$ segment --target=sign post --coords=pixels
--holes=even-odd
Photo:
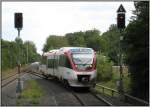
[[[18,82],[16,91],[17,97],[20,97],[20,95],[22,88],[20,76],[20,70],[21,66],[20,59],[20,46],[19,41],[20,43],[19,39],[20,41],[20,30],[22,29],[23,25],[23,18],[22,13],[15,13],[14,15],[14,19],[15,27],[18,31],[18,59],[17,63],[18,69]]]
[[[125,14],[126,12],[122,4],[121,4],[118,9],[117,12],[117,26],[120,32],[120,34],[121,34],[125,27]],[[120,70],[119,68],[120,74],[120,78],[118,92],[119,90],[120,94],[124,94],[123,85],[123,80],[122,82],[123,77],[123,73],[122,62],[122,53],[121,48],[120,44],[121,46],[121,41],[123,38],[124,37],[120,36],[119,41],[119,62]]]

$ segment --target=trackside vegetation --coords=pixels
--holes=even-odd
[[[97,81],[108,81],[112,79],[112,70],[113,62],[108,58],[110,57],[105,56],[102,54],[97,54]]]
[[[18,56],[20,55],[20,59],[21,64],[24,65],[28,63],[31,63],[35,61],[39,61],[40,59],[40,55],[36,52],[36,48],[34,43],[31,41],[27,41],[23,42],[22,39],[20,39],[16,38],[15,41],[9,41],[1,39],[1,67],[2,71],[6,71],[6,70],[15,68],[16,67],[18,62],[17,62],[19,57]],[[19,53],[18,54],[19,47],[18,49],[18,44],[19,42],[20,50],[20,54]]]
[[[43,91],[41,87],[39,85],[35,80],[28,80],[27,82],[26,80],[25,86],[23,87],[25,87],[22,92],[21,94],[21,98],[20,99],[19,98],[17,102],[19,106],[20,103],[21,105],[25,103],[26,106],[26,103],[30,105],[39,104],[40,99],[43,95]]]

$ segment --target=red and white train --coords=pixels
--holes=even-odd
[[[43,54],[43,59],[44,57],[45,61],[44,60],[42,61],[46,63],[41,65],[39,70],[46,76],[54,76],[58,78],[59,80],[64,82],[65,83],[69,84],[69,86],[76,87],[91,87],[95,86],[96,80],[97,71],[96,70],[96,53],[93,49],[89,48],[79,47],[64,47],[57,50],[52,50]]]

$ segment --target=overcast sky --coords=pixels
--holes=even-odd
[[[98,29],[98,30],[102,33],[106,32],[111,24],[116,24],[116,20],[117,14],[116,12],[121,3],[122,4],[126,10],[126,26],[129,22],[130,18],[133,14],[132,15],[132,10],[135,10],[134,5],[135,4],[131,1],[132,2],[2,2],[2,38],[6,40],[13,41],[14,41],[17,36],[17,31],[14,27],[14,13],[17,12],[22,12],[23,14],[23,28],[21,31],[21,38],[23,41],[30,40],[34,42],[36,46],[37,50],[38,53],[42,54],[42,49],[47,37],[50,35],[56,35],[63,36],[67,33],[90,30],[94,28]]]

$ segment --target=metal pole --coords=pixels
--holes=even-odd
[[[120,90],[119,91],[122,95],[124,92],[123,87],[123,83],[122,78],[123,80],[123,74],[122,61],[122,57],[121,44],[122,36],[120,36],[119,41],[119,57],[120,71]],[[120,35],[121,33],[121,28],[120,30]]]
[[[27,41],[27,65],[28,63],[28,47],[29,43]]]
[[[21,46],[20,41],[20,31],[22,28],[23,22],[22,24],[23,20],[22,22],[23,17],[22,19],[22,13],[15,13],[15,28],[17,28],[18,32],[18,42],[17,40],[18,44],[17,42],[18,48],[18,54],[17,58],[18,56],[17,60],[18,74],[18,83],[16,89],[17,87],[16,91],[16,95],[18,98],[21,97],[21,93],[22,89],[21,84],[21,79],[20,75],[21,77],[20,72],[21,66],[21,62],[20,57],[21,59],[20,54],[21,54],[20,49],[20,44]]]
[[[10,68],[12,68],[12,55],[10,54],[12,54],[11,50],[12,46],[10,43],[9,50],[10,64]]]
[[[20,37],[20,30],[22,30],[18,28],[17,31],[18,29],[18,81],[16,89],[17,87],[16,91],[16,95],[18,99],[19,98],[21,97],[22,87],[23,89],[20,75],[20,70],[21,66],[20,61],[20,45],[19,41]]]
[[[20,76],[20,44],[18,39],[18,75],[19,74]],[[20,38],[20,29],[18,27],[17,31],[18,29],[18,38],[19,40]]]

